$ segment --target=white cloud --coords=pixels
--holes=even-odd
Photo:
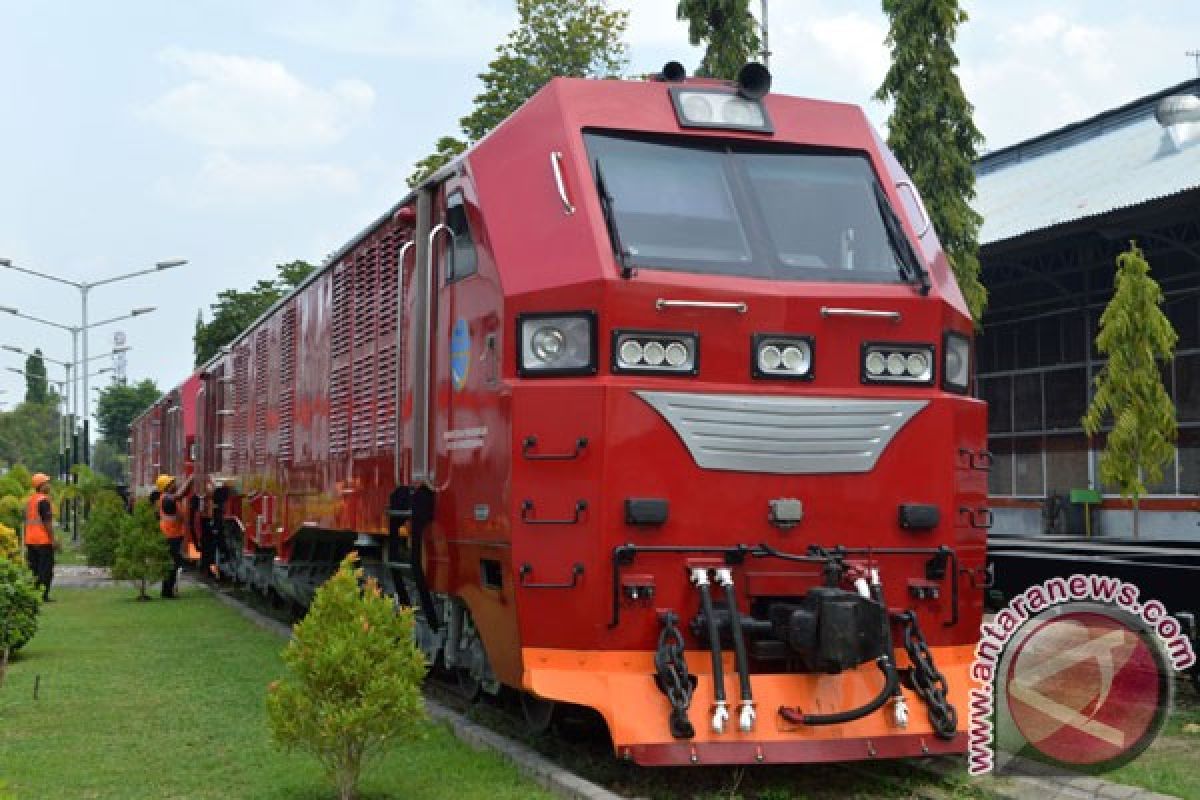
[[[375,103],[375,90],[362,80],[341,80],[324,90],[307,85],[277,61],[172,47],[159,54],[164,62],[187,73],[189,80],[165,93],[141,111],[139,115],[184,138],[215,148],[240,148],[266,150],[304,150],[332,145],[342,140],[351,129],[366,119]]]
[[[165,178],[159,182],[159,192],[177,204],[195,207],[224,207],[261,209],[293,202],[309,203],[314,196],[332,195],[352,196],[359,192],[362,182],[354,169],[332,163],[312,162],[295,163],[270,159],[242,159],[225,152],[217,152],[208,156],[195,174],[187,179]]]
[[[403,0],[350,0],[336,4],[321,0],[295,0],[284,5],[284,16],[269,25],[272,32],[294,42],[335,52],[369,56],[416,57],[434,60],[476,59],[483,53],[488,57],[515,24],[516,16],[509,3],[499,4],[485,0]]]

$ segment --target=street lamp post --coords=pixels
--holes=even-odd
[[[91,323],[86,328],[66,325],[19,312],[16,308],[0,305],[0,313],[7,313],[23,319],[68,331],[72,336],[72,364],[79,365],[78,344],[79,334],[83,332],[85,364],[88,359],[86,351],[87,330],[156,311],[156,307],[144,307],[132,309],[130,313],[123,315]],[[75,418],[84,420],[86,427],[86,416],[79,417],[79,396],[78,387],[72,382],[72,414]],[[75,369],[76,381],[82,374],[84,369]],[[84,405],[84,414],[88,414],[88,405],[85,398]],[[88,376],[83,375],[84,386],[86,390]],[[5,260],[0,259],[0,265],[5,265]]]
[[[78,329],[83,335],[83,362],[88,361],[88,329],[103,323],[88,324],[88,295],[91,289],[120,281],[177,267],[188,263],[186,259],[175,259],[156,262],[152,268],[135,271],[96,281],[75,281],[48,274],[13,264],[10,258],[0,258],[0,266],[67,285],[79,290],[81,297],[81,324]],[[84,373],[82,394],[83,408],[83,420],[86,429],[89,415],[89,395],[88,376]]]

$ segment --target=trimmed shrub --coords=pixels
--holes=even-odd
[[[156,511],[148,502],[142,501],[137,504],[132,514],[128,516],[118,537],[112,573],[114,579],[132,581],[139,589],[138,600],[148,600],[147,587],[151,584],[162,580],[171,561],[167,544],[159,529]]]
[[[14,529],[0,522],[0,559],[11,561],[20,564],[24,564],[24,555],[20,546],[20,542]]]
[[[92,566],[114,566],[117,546],[122,531],[130,525],[130,515],[125,511],[123,499],[116,492],[104,491],[97,495],[83,530],[83,548],[87,563]]]
[[[0,661],[6,661],[7,655],[20,649],[33,637],[37,629],[37,616],[40,604],[40,593],[34,582],[32,574],[27,567],[9,560],[0,558]]]
[[[373,578],[360,585],[363,571],[355,568],[356,555],[352,553],[343,561],[337,573],[318,590],[308,615],[298,624],[282,656],[291,675],[270,685],[265,702],[273,739],[286,750],[306,750],[320,761],[342,800],[352,800],[364,764],[401,740],[421,737],[426,716],[420,686],[425,670],[424,658],[413,642],[413,618],[411,609],[396,611],[390,598],[383,595]]]

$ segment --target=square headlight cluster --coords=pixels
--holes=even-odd
[[[932,384],[934,376],[934,349],[931,345],[888,343],[865,343],[862,349],[862,381],[869,383],[892,383],[926,385]]]
[[[813,342],[811,337],[802,337],[766,334],[760,334],[753,337],[753,376],[757,378],[783,378],[809,380],[813,379]]]
[[[590,312],[560,314],[524,314],[517,319],[520,344],[519,359],[519,374],[528,377],[559,375],[587,375],[596,373],[596,315]]]
[[[944,339],[942,385],[947,390],[962,394],[966,394],[969,388],[970,372],[971,341],[967,336],[954,332],[947,332]]]
[[[617,330],[613,333],[612,363],[614,372],[664,373],[671,374],[696,374],[698,367],[698,339],[695,333],[684,333],[624,331]]]

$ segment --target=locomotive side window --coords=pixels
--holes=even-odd
[[[860,154],[781,150],[741,144],[720,145],[656,141],[595,133],[584,134],[592,163],[611,199],[617,235],[631,265],[654,269],[738,275],[765,279],[892,283],[902,280],[901,269],[888,238],[876,193],[877,181],[868,160]]]
[[[452,240],[453,256],[445,269],[447,283],[475,274],[477,270],[477,253],[467,218],[463,192],[455,191],[447,198],[446,224],[453,233]]]

